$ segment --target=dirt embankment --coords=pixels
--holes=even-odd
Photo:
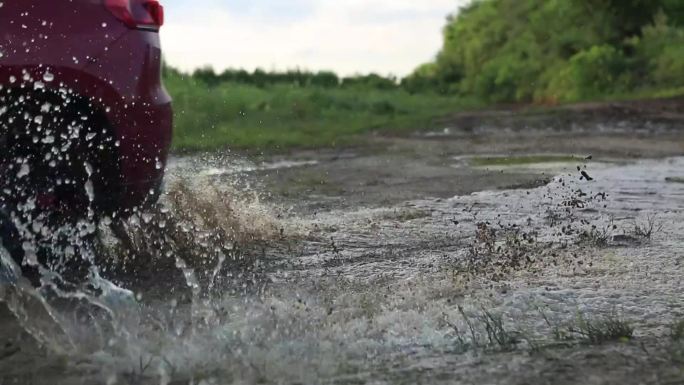
[[[500,128],[507,128],[517,131],[533,129],[547,129],[552,126],[554,130],[561,131],[582,129],[587,130],[608,125],[657,126],[670,130],[680,130],[684,128],[684,96],[675,98],[603,102],[588,102],[556,106],[511,105],[498,108],[457,113],[438,120],[439,124],[446,126],[454,126],[465,132],[474,131],[481,127]]]

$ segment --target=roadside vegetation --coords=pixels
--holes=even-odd
[[[473,350],[483,350],[493,352],[509,352],[517,350],[528,350],[532,352],[538,352],[548,349],[563,347],[569,348],[587,344],[592,346],[615,343],[628,343],[633,340],[635,329],[631,322],[614,312],[613,313],[592,315],[578,311],[575,319],[562,321],[550,319],[543,308],[538,308],[539,314],[548,329],[541,333],[534,333],[515,327],[515,323],[510,318],[506,321],[503,314],[489,310],[483,306],[476,310],[466,311],[460,304],[457,311],[461,319],[452,321],[445,315],[445,322],[453,332],[457,342],[458,347],[464,351]]]
[[[489,103],[509,102],[527,102],[552,103],[592,100],[674,96],[684,92],[684,3],[676,0],[475,0],[450,19],[444,31],[444,46],[434,62],[423,65],[402,82],[406,88],[414,92],[437,89],[447,94],[474,95]]]
[[[175,101],[175,149],[182,151],[208,150],[226,147],[254,150],[265,150],[343,145],[356,142],[361,134],[382,130],[435,128],[435,119],[452,112],[500,103],[532,103],[544,105],[582,101],[670,97],[684,95],[684,2],[674,0],[475,0],[448,19],[444,32],[444,44],[434,61],[421,66],[404,79],[371,74],[343,78],[331,72],[311,72],[296,70],[281,72],[230,70],[219,72],[205,67],[187,75],[167,66],[164,71],[166,84]]]
[[[380,129],[418,129],[431,126],[434,119],[455,110],[475,107],[479,104],[472,99],[426,91],[419,94],[411,94],[391,82],[384,82],[378,77],[360,77],[333,86],[325,81],[318,82],[315,74],[304,74],[301,80],[281,74],[272,74],[264,80],[225,78],[204,70],[189,76],[167,68],[165,72],[165,83],[174,99],[175,121],[174,149],[184,151],[210,150],[227,147],[252,150],[282,150],[294,147],[308,148],[352,144],[358,135]]]

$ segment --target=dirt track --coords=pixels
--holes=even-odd
[[[683,383],[684,347],[669,339],[669,325],[684,316],[683,281],[684,186],[677,182],[684,174],[684,126],[677,101],[650,104],[582,105],[541,112],[512,110],[455,115],[435,130],[402,137],[374,136],[365,147],[298,152],[249,160],[228,156],[176,160],[169,175],[208,179],[219,186],[239,185],[263,193],[278,214],[272,221],[298,234],[295,241],[265,246],[259,252],[268,281],[267,291],[214,299],[213,305],[230,312],[186,335],[144,324],[127,328],[136,337],[125,346],[105,350],[98,358],[56,356],[37,347],[7,312],[0,313],[0,383],[71,384],[84,383],[159,383],[165,374],[178,384],[204,379],[210,383],[336,383],[667,384]],[[614,317],[626,320],[635,330],[632,340],[616,339],[590,343],[571,331],[579,313],[588,318]],[[502,318],[514,342],[490,344],[484,310]],[[633,234],[634,223],[643,224],[658,217],[658,229],[649,240]],[[138,361],[150,356],[152,369],[138,376]],[[554,327],[572,334],[567,341],[553,338]],[[595,180],[581,179],[578,166]]]

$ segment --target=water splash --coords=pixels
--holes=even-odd
[[[100,267],[125,265],[128,278],[144,271],[147,264],[155,267],[145,279],[157,281],[173,280],[169,274],[174,270],[181,285],[192,291],[186,298],[177,293],[154,294],[150,283],[139,290],[120,291],[119,287],[136,287],[93,275],[89,279],[106,283],[88,297],[89,304],[112,310],[94,313],[99,329],[79,329],[89,340],[59,341],[63,346],[76,345],[69,353],[72,361],[87,360],[102,378],[115,383],[163,383],[169,379],[191,383],[276,382],[314,383],[323,378],[363,383],[370,370],[397,371],[406,359],[429,366],[460,351],[458,330],[466,330],[454,302],[473,301],[464,305],[465,314],[477,313],[480,299],[533,331],[545,329],[526,316],[531,310],[527,297],[556,306],[572,303],[552,315],[572,318],[578,307],[599,310],[612,295],[596,296],[593,277],[567,276],[569,261],[560,261],[561,266],[533,266],[547,273],[538,277],[516,270],[521,276],[489,280],[476,276],[472,285],[493,285],[493,289],[464,287],[452,270],[467,255],[469,239],[461,229],[477,230],[476,223],[501,221],[536,231],[535,242],[558,241],[568,246],[573,237],[557,232],[571,224],[575,235],[600,219],[602,206],[626,219],[637,209],[665,211],[665,219],[681,219],[682,194],[675,186],[664,186],[666,177],[682,167],[681,159],[667,165],[646,163],[591,172],[598,182],[588,185],[571,176],[556,179],[549,185],[534,190],[487,192],[442,201],[426,200],[411,202],[412,209],[429,211],[432,215],[400,219],[401,214],[384,209],[323,213],[315,218],[336,239],[334,247],[317,238],[310,240],[299,259],[295,250],[280,265],[262,277],[253,267],[263,260],[245,259],[244,248],[251,243],[278,241],[282,233],[293,237],[309,235],[297,225],[283,220],[259,200],[241,200],[207,181],[201,183],[172,180],[159,208],[133,216],[123,227],[132,245],[126,246],[113,239],[98,255]],[[546,292],[539,285],[523,286],[527,278],[546,278],[569,285],[562,290]],[[636,287],[630,312],[643,311],[653,296]],[[586,206],[571,208],[571,214],[552,225],[548,209],[562,215],[579,196],[582,188]],[[266,289],[225,290],[230,275],[238,286],[253,279],[267,285]],[[654,282],[634,269],[629,273],[667,293],[677,292],[677,287]],[[616,195],[609,201],[598,199],[589,201],[587,197],[608,189]],[[667,224],[665,238],[681,230],[680,221]],[[491,245],[504,247],[514,233],[505,233]],[[608,261],[594,260],[600,272],[609,268]],[[85,359],[86,351],[93,351],[93,339],[102,349]],[[426,234],[442,234],[444,238],[426,239]],[[646,255],[651,262],[663,253]],[[76,320],[60,321],[68,325],[79,325]],[[514,292],[508,296],[500,295],[504,290]],[[75,329],[65,326],[67,336]],[[631,281],[614,285],[637,285]]]

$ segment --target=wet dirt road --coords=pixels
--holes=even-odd
[[[641,126],[609,130],[535,130],[490,133],[487,128],[463,131],[455,127],[406,138],[379,137],[363,148],[299,152],[250,160],[230,155],[175,159],[170,168],[170,181],[192,179],[192,194],[202,194],[208,184],[217,189],[215,204],[240,196],[230,207],[241,230],[265,241],[242,250],[257,259],[258,274],[247,277],[226,267],[220,274],[231,274],[231,280],[216,280],[218,286],[230,281],[230,294],[205,296],[191,301],[191,321],[183,324],[168,299],[143,292],[143,303],[126,305],[110,340],[94,353],[72,348],[60,354],[38,347],[6,310],[0,317],[0,383],[49,384],[106,383],[110,384],[161,383],[297,383],[630,384],[675,384],[684,382],[684,347],[674,331],[684,316],[684,183],[684,133],[675,126]]]

